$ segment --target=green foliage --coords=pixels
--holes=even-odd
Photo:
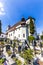
[[[35,41],[35,37],[33,36],[28,36],[28,39],[31,43],[34,39]]]
[[[4,42],[2,40],[1,44],[4,45]]]
[[[28,62],[28,60],[32,60],[33,56],[33,52],[30,48],[29,50],[23,50],[25,51],[21,54],[23,58],[27,60]]]
[[[16,42],[20,43],[20,41],[15,39],[14,40],[15,44]]]
[[[8,53],[9,57],[12,53],[10,50],[6,52]]]
[[[43,44],[43,42],[40,43]]]
[[[17,42],[17,40],[14,40],[14,42]]]
[[[16,63],[18,65],[22,65],[22,62],[16,58],[13,58],[13,59]]]
[[[27,61],[26,59],[23,65],[28,65]]]
[[[17,43],[13,43],[12,46],[14,48],[16,44]]]
[[[34,22],[32,21],[32,17],[30,17],[30,33],[33,34],[34,34],[35,30]]]
[[[43,42],[41,42],[41,47],[43,47]]]
[[[41,35],[41,40],[43,40],[43,35]]]
[[[4,63],[5,59],[0,59],[0,62],[1,64]]]
[[[21,61],[19,60],[16,61],[17,65],[21,65]]]

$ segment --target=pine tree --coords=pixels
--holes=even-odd
[[[32,19],[34,18],[30,17],[30,33],[33,35],[35,31],[34,21],[33,23]]]

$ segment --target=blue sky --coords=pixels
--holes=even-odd
[[[43,0],[0,0],[0,18],[2,22],[2,31],[5,32],[9,23],[11,26],[15,24],[16,23],[21,20],[22,17],[25,17],[26,19],[30,16],[34,17],[36,19],[35,23],[36,25],[36,29],[38,33],[41,33],[43,30]]]

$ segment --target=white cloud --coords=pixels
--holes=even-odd
[[[0,15],[5,15],[5,13],[4,6],[2,2],[0,2]]]
[[[0,3],[0,7],[3,7],[3,5],[1,1]]]
[[[4,11],[4,8],[1,8],[1,11]]]
[[[0,10],[0,15],[5,15],[5,12],[1,12]]]

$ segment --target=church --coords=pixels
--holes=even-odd
[[[11,40],[12,40],[16,39],[22,41],[23,43],[26,39],[27,41],[28,36],[32,35],[30,33],[30,25],[29,27],[30,21],[30,16],[27,20],[24,18],[22,18],[19,22],[15,24],[11,27],[10,25],[8,26],[6,34],[7,34],[7,38]],[[35,24],[35,19],[33,18],[32,19],[32,20]],[[34,34],[36,37],[36,32]]]

